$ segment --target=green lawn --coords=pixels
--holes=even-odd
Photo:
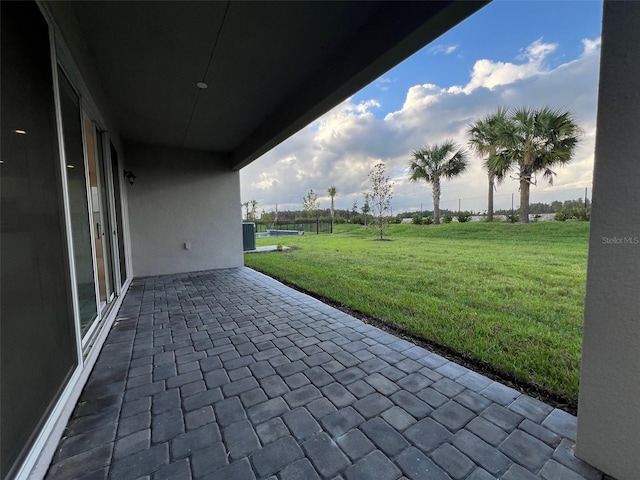
[[[426,339],[488,364],[505,373],[575,402],[578,392],[589,224],[582,222],[546,222],[527,225],[495,223],[458,223],[436,226],[392,225],[387,236],[391,241],[375,241],[375,231],[352,225],[337,226],[333,234],[257,239],[258,246],[279,243],[297,248],[291,251],[245,255],[245,264]]]

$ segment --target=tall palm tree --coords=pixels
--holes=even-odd
[[[556,167],[570,162],[577,146],[581,132],[571,113],[566,110],[552,110],[547,107],[536,110],[524,107],[509,111],[506,121],[498,123],[495,130],[496,152],[488,158],[487,162],[490,169],[503,175],[514,170],[520,183],[520,209],[519,214],[520,222],[529,223],[529,214],[530,186],[536,184],[536,173],[542,173],[542,177],[552,185]]]
[[[496,183],[500,183],[504,177],[503,172],[496,172],[489,167],[488,163],[488,159],[496,153],[497,144],[496,133],[498,125],[506,121],[507,109],[502,107],[494,113],[488,115],[470,125],[466,133],[470,136],[469,144],[478,154],[483,160],[483,166],[487,169],[488,175],[488,192],[487,221],[493,221],[494,209],[494,191]]]
[[[420,149],[414,150],[411,155],[413,157],[409,163],[410,177],[410,181],[417,181],[421,179],[432,185],[433,204],[434,214],[434,224],[440,224],[440,211],[439,204],[441,192],[441,179],[450,179],[463,173],[468,165],[468,160],[466,151],[455,144],[453,140],[447,139],[441,144],[435,144],[431,147],[427,145]]]
[[[328,190],[328,194],[329,194],[331,200],[330,209],[331,217],[330,215],[331,221],[331,233],[333,233],[334,210],[334,199],[337,193],[336,187],[332,185]]]

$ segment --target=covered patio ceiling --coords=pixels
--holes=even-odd
[[[220,153],[231,168],[240,169],[488,3],[484,1],[347,2],[69,2],[84,37],[115,119],[125,140]],[[200,81],[209,87],[202,90],[195,85]]]

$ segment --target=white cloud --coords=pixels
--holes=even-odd
[[[600,49],[601,41],[601,37],[592,40],[590,39],[583,39],[582,42],[584,49],[584,55],[590,55],[595,53],[599,53]]]
[[[241,171],[243,201],[255,198],[263,209],[272,210],[277,202],[279,209],[300,209],[302,197],[311,187],[324,199],[328,186],[335,185],[337,189],[336,207],[350,209],[355,196],[361,199],[369,184],[367,173],[378,160],[384,161],[395,183],[393,206],[395,212],[420,208],[431,209],[431,189],[423,183],[407,182],[407,165],[411,151],[425,144],[438,142],[449,137],[466,146],[466,127],[476,119],[493,111],[499,106],[550,106],[570,109],[585,132],[572,164],[558,169],[553,189],[541,183],[531,191],[531,202],[550,201],[564,195],[569,199],[584,196],[584,187],[590,187],[592,174],[600,39],[584,39],[582,55],[551,69],[545,62],[558,46],[537,40],[522,50],[519,63],[501,62],[485,59],[476,61],[467,84],[462,86],[441,86],[425,83],[408,88],[403,106],[379,119],[375,114],[382,106],[374,99],[357,103],[348,99]],[[457,210],[459,201],[462,208],[477,211],[486,209],[487,178],[479,160],[472,154],[472,164],[465,175],[443,185],[441,206]],[[508,179],[496,192],[497,208],[510,208],[512,192],[517,206],[518,201],[517,182]],[[328,209],[328,199],[321,204]]]
[[[458,45],[446,45],[440,44],[432,47],[428,50],[428,52],[435,55],[436,54],[443,54],[448,55],[456,51],[458,47]]]
[[[498,86],[510,84],[517,81],[547,72],[548,70],[544,62],[547,56],[557,49],[557,44],[544,44],[540,38],[528,46],[517,58],[526,61],[519,64],[507,62],[495,62],[487,59],[483,59],[476,61],[472,73],[470,82],[461,90],[468,94],[477,88],[483,87],[492,89]]]

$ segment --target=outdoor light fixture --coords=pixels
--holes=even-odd
[[[196,85],[199,89],[204,89],[208,88],[208,85],[204,82],[197,82]]]
[[[133,185],[136,177],[132,171],[130,171],[124,170],[124,176],[128,181],[130,185]]]

